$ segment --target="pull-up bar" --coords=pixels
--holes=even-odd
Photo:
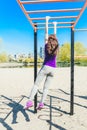
[[[84,1],[86,0],[41,0],[35,1],[37,0],[34,0],[30,1],[21,1],[22,4],[34,4],[43,3],[46,2],[44,3],[48,2],[46,3],[53,2],[73,2]]]
[[[74,26],[56,26],[56,28],[72,28]],[[43,29],[44,31],[45,27],[37,27],[38,30],[42,30]],[[51,26],[47,28],[52,29],[55,28],[53,27],[55,26]]]
[[[46,16],[46,29],[45,27],[46,33],[46,42],[47,44],[48,36],[48,22],[50,18],[50,16]]]
[[[53,22],[54,26],[54,33],[56,36],[56,34],[57,22]]]
[[[87,31],[87,28],[83,28],[79,29],[74,29],[75,33],[77,31]]]
[[[38,22],[37,20],[43,20],[41,21],[45,20],[45,17],[40,17],[42,18],[36,17],[38,18],[30,17],[29,14],[42,13],[47,13],[52,12],[52,13],[56,12],[60,13],[58,12],[77,12],[77,11],[81,13],[77,16],[72,16],[74,15],[70,16],[62,16],[58,17],[54,16],[56,17],[51,17],[52,20],[61,19],[66,19],[64,18],[69,19],[76,18],[76,20],[74,24],[73,23],[73,27],[74,29],[77,23],[84,11],[87,6],[87,1],[85,0],[39,0],[35,1],[37,0],[31,0],[33,1],[29,0],[25,1],[27,0],[22,1],[24,0],[20,1],[22,0],[17,0],[17,1],[24,13],[31,24],[33,28],[37,28],[34,26],[34,23],[35,22],[39,23]],[[29,10],[31,11],[27,10],[26,9],[24,6],[26,4],[33,4],[46,3],[50,3],[51,2],[73,2],[71,3],[78,2],[84,2],[85,3],[83,7],[82,8],[78,8],[66,9],[62,9],[56,10],[58,9],[54,10]],[[32,21],[34,20],[34,22]]]
[[[66,9],[54,10],[41,10],[29,11],[25,11],[29,14],[33,14],[40,13],[48,13],[53,12],[51,13],[56,12],[73,12],[71,11],[76,12],[81,10],[81,8],[75,8],[73,9]]]
[[[46,43],[48,39],[48,30],[49,26],[48,28],[48,22],[50,18],[50,16],[46,16],[46,29],[45,27],[46,33]],[[54,26],[54,34],[56,35],[57,22],[55,21],[53,22]]]
[[[57,24],[72,24],[76,22],[72,21],[70,22],[57,22]],[[37,25],[45,25],[47,23],[37,23]],[[53,24],[53,22],[49,22],[49,26],[51,24]]]
[[[58,19],[64,19],[73,18],[77,18],[79,16],[62,16],[56,17],[58,16],[54,17],[51,17],[49,18],[53,20]],[[45,20],[45,17],[39,17],[37,18],[29,18],[32,20]]]

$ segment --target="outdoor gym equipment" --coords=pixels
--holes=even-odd
[[[76,28],[76,26],[81,17],[87,6],[87,0],[26,0],[28,1],[24,0],[17,0],[17,1],[25,15],[32,26],[34,30],[34,80],[36,79],[37,73],[37,30],[41,30],[46,28],[46,39],[47,41],[48,35],[48,29],[49,27],[49,29],[54,28],[54,32],[56,35],[56,28],[71,28],[71,81],[70,98],[70,115],[73,115],[74,111],[74,31],[87,31],[87,29],[83,28],[84,29],[80,29]],[[56,2],[71,2],[71,4],[76,3],[74,2],[80,2],[82,3],[82,7],[78,8],[62,9],[55,9],[57,10],[52,9],[48,10],[49,9],[45,10],[47,9],[41,10],[26,10],[28,9],[24,6],[27,5],[37,5],[37,8],[39,4],[47,3],[47,4]],[[55,12],[59,13],[70,12],[68,13],[72,12],[71,14],[74,12],[78,12],[77,15],[72,15],[62,16],[58,15],[60,16],[53,16],[53,15],[49,17],[46,17],[47,15],[47,13],[55,13]],[[36,114],[37,111],[36,109],[37,101],[37,94],[36,94],[34,102],[35,102],[34,109]],[[56,21],[57,23],[49,22],[49,24],[52,26],[48,27],[48,24],[49,19],[54,21],[55,19]],[[36,16],[32,14],[40,14],[39,16],[41,17],[33,17]],[[64,20],[61,22],[59,21],[57,22],[57,20],[59,20],[62,19]],[[42,14],[44,13],[45,14],[45,18]],[[77,3],[75,7],[79,5],[78,3]],[[46,23],[44,21],[47,19]],[[63,21],[65,20],[69,20],[67,21]],[[54,27],[53,25],[54,23]],[[38,22],[39,21],[41,22]],[[46,27],[45,26],[46,24]]]

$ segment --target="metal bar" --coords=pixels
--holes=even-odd
[[[87,31],[87,28],[83,28],[81,29],[74,29],[74,31]]]
[[[48,39],[48,22],[50,18],[49,16],[46,16],[46,21],[45,34],[45,43],[47,43]]]
[[[50,126],[49,130],[52,130],[52,96],[50,96]]]
[[[27,11],[26,12],[30,14],[40,13],[44,13],[55,12],[71,12],[80,11],[82,9],[80,8],[76,8],[72,9],[66,9],[54,10],[39,10]]]
[[[51,2],[78,2],[82,1],[83,2],[85,0],[40,0],[36,1],[34,0],[32,1],[21,1],[22,4],[34,4],[41,3],[45,3],[48,2],[46,3]]]
[[[36,80],[37,74],[37,29],[34,29],[34,82]],[[37,108],[36,110],[37,104],[37,93],[34,98],[34,112],[37,113]],[[34,26],[37,28],[37,25]]]
[[[78,22],[84,11],[87,6],[87,0],[86,1],[80,12],[80,13],[77,18],[76,21],[73,26],[75,29],[75,27]]]
[[[70,102],[70,115],[73,115],[74,111],[74,31],[72,27],[71,29],[71,89]]]
[[[32,21],[29,16],[26,12],[25,8],[24,7],[21,3],[20,0],[17,0],[18,3],[25,15],[32,26],[34,29],[34,26]]]
[[[72,26],[58,26],[55,28],[72,28]],[[37,29],[39,30],[40,29],[45,29],[45,27],[38,27]],[[51,29],[55,27],[54,26],[50,27],[47,28]]]
[[[76,22],[57,22],[57,24],[72,24],[70,23],[74,24]],[[47,23],[37,23],[37,25],[45,25]],[[53,22],[49,22],[49,24],[53,24]]]
[[[50,17],[50,19],[58,19],[71,18],[77,18],[79,16],[60,16],[58,17]],[[40,17],[38,18],[29,18],[32,20],[45,20],[45,17]]]
[[[53,22],[54,28],[54,35],[56,35],[57,29],[56,30],[57,24],[57,22],[55,21]]]

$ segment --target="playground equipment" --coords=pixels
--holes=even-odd
[[[48,22],[50,18],[49,16],[46,16],[46,29],[45,27],[46,32],[46,36],[45,40],[47,41],[45,41],[47,44],[48,34]]]
[[[85,10],[87,6],[87,0],[26,0],[28,1],[22,0],[17,0],[17,1],[25,15],[32,26],[34,30],[34,80],[36,79],[37,73],[37,30],[47,29],[46,30],[46,42],[48,38],[48,29],[54,28],[54,33],[56,36],[56,29],[59,28],[71,28],[71,86],[70,103],[70,115],[73,115],[74,111],[74,31],[87,31],[87,29],[85,28],[81,29],[75,28],[77,24],[80,19],[80,18]],[[64,3],[65,2],[71,2],[71,4],[76,3],[81,3],[82,6],[80,8],[60,9],[52,10],[54,9],[48,10],[44,10],[46,9],[42,10],[41,9],[39,10],[30,10],[28,11],[25,6],[26,5],[37,5],[37,8],[40,3],[41,5],[41,7],[44,3],[46,4],[53,3],[55,2],[60,3],[60,2]],[[58,16],[48,16],[47,13],[58,13],[56,14],[60,13],[64,13],[65,12],[69,13],[74,12],[74,13],[77,12],[77,15],[74,15],[74,14],[70,16],[69,15],[67,16],[63,15],[65,16],[56,15]],[[36,94],[34,102],[35,103],[34,107],[35,113],[37,112],[36,108],[37,104],[37,94]],[[40,17],[32,17],[36,15],[33,14],[40,14]],[[45,16],[44,18],[42,14],[45,14]],[[63,21],[58,21],[58,20],[62,19]],[[54,22],[49,22],[49,20],[53,21]],[[66,19],[70,21],[64,21]],[[77,6],[79,5],[77,4],[76,4]],[[47,26],[50,25],[52,26]],[[55,19],[56,21],[54,21]],[[41,22],[38,22],[39,21]]]

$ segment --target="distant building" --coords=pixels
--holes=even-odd
[[[29,53],[28,56],[28,58],[31,58],[31,53]]]
[[[40,58],[44,58],[44,48],[42,47],[40,47],[40,51],[39,55],[40,53]]]

